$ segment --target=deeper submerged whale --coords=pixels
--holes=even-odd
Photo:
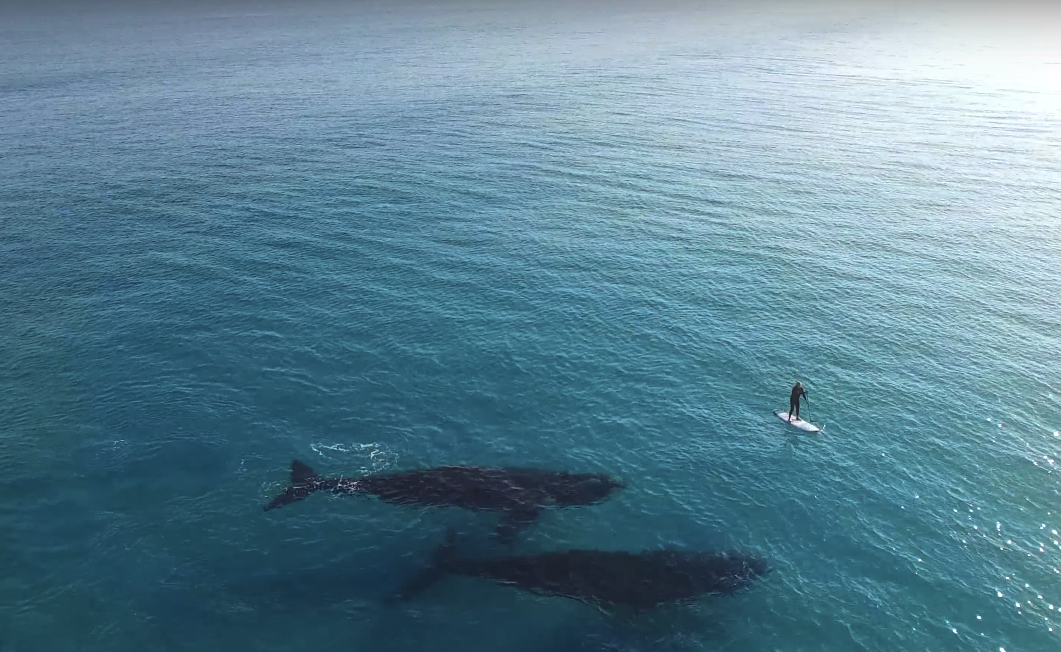
[[[263,508],[268,511],[305,498],[319,490],[348,495],[373,495],[388,503],[403,505],[434,506],[454,506],[472,510],[504,511],[508,518],[498,529],[498,536],[504,541],[510,541],[523,529],[535,521],[543,508],[588,505],[602,501],[615,489],[626,487],[622,480],[605,474],[568,472],[506,467],[451,466],[350,478],[328,478],[317,475],[312,468],[295,459],[291,465],[291,485]]]
[[[685,602],[707,595],[729,595],[737,592],[771,571],[767,561],[751,555],[735,552],[691,552],[668,549],[637,552],[590,550],[567,550],[534,555],[478,559],[461,559],[456,556],[453,533],[435,554],[432,566],[404,587],[400,596],[407,600],[432,585],[448,573],[485,578],[535,593],[563,597],[604,607],[624,606],[646,611],[667,603]]]

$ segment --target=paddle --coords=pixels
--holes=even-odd
[[[820,432],[824,433],[825,425],[818,426],[811,421],[809,417],[809,399],[805,394],[803,397],[807,403],[807,417],[806,422],[817,426]]]

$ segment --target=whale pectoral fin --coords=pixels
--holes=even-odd
[[[536,521],[542,510],[536,506],[532,508],[526,508],[514,509],[507,512],[503,521],[498,527],[496,531],[496,535],[501,543],[506,544],[510,543],[524,530]]]

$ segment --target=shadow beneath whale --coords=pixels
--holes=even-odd
[[[436,550],[429,566],[404,585],[399,595],[403,599],[410,599],[451,575],[481,578],[539,595],[565,598],[593,605],[607,611],[623,614],[650,612],[664,605],[691,603],[707,595],[732,595],[744,591],[772,570],[766,560],[755,555],[737,551],[705,552],[665,548],[633,552],[592,549],[558,550],[536,554],[493,557],[463,557],[457,554],[456,532],[449,530],[445,541]]]
[[[635,621],[619,621],[609,618],[571,620],[555,627],[548,635],[548,644],[543,647],[554,652],[682,652],[702,649],[725,638],[725,632],[709,620],[703,618],[691,619],[685,614],[669,613],[662,619],[659,614],[641,616]]]
[[[351,642],[362,648],[381,646],[397,651],[421,649],[443,639],[467,648],[468,641],[497,643],[506,637],[536,639],[536,645],[510,645],[511,652],[529,652],[548,640],[548,649],[564,652],[647,651],[676,651],[724,637],[706,609],[669,604],[643,613],[524,593],[473,577],[449,582],[432,593],[436,599],[394,601],[396,590],[424,569],[424,561],[435,547],[439,531],[434,529],[399,546],[384,543],[358,552],[335,555],[336,547],[325,545],[319,552],[330,557],[326,563],[309,565],[317,553],[295,558],[285,554],[230,555],[184,566],[144,605],[170,649],[199,649],[221,639],[262,640],[270,623],[300,623],[315,633],[309,638],[327,639],[322,628],[348,629]],[[482,536],[487,530],[474,522],[470,530],[461,529],[470,540],[461,553],[491,559],[501,550]],[[186,622],[197,622],[194,641],[181,633]],[[281,631],[267,636],[284,636]]]

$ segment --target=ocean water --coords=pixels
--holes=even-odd
[[[880,6],[479,4],[441,3],[30,5],[0,13],[0,547],[0,651],[80,650],[771,650],[1051,650],[1061,637],[1061,229],[1061,50],[1043,35],[1056,16]],[[513,547],[521,553],[560,549],[745,548],[769,558],[775,570],[745,593],[627,621],[563,599],[538,597],[471,578],[448,579],[406,604],[387,597],[425,564],[449,527],[459,529],[472,554],[486,554],[494,516],[322,496],[264,514],[293,457],[335,475],[460,463],[527,465],[620,474],[631,486],[599,506],[546,513]],[[808,436],[775,419],[797,378],[810,390],[805,415],[826,429]]]

